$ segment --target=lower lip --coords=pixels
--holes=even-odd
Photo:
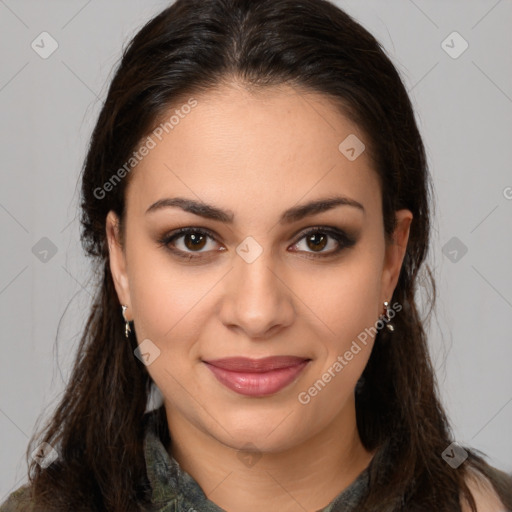
[[[303,370],[309,361],[305,360],[299,364],[293,366],[261,373],[251,372],[238,372],[227,370],[205,363],[209,369],[217,379],[221,383],[231,390],[243,395],[256,397],[267,396],[278,392],[292,382]]]

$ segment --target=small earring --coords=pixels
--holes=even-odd
[[[128,338],[131,331],[130,324],[126,317],[125,313],[128,307],[126,305],[122,305],[122,315],[125,322],[125,337]]]
[[[384,304],[385,312],[384,311],[385,317],[386,327],[389,331],[393,332],[394,330],[394,326],[390,323],[390,319],[388,313],[389,306],[389,302],[385,301],[384,300]]]

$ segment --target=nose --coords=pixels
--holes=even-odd
[[[246,338],[263,340],[267,339],[291,324],[295,315],[294,299],[285,275],[280,275],[279,266],[274,264],[271,256],[264,251],[260,256],[250,263],[239,256],[235,257],[234,268],[229,272],[220,314],[223,322],[228,328],[241,331]]]

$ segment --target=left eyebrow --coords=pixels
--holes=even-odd
[[[188,198],[175,197],[162,199],[155,202],[146,210],[146,214],[168,207],[178,207],[190,213],[209,219],[229,224],[233,224],[234,214],[231,210],[223,210],[203,202],[199,202]],[[281,215],[279,222],[281,224],[290,224],[298,221],[306,217],[327,211],[339,206],[348,206],[356,208],[365,213],[365,209],[363,205],[356,200],[343,196],[335,196],[316,200],[290,208]]]

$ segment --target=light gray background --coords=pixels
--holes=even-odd
[[[494,465],[512,472],[512,379],[511,375],[512,345],[512,171],[512,2],[508,0],[449,1],[443,0],[352,0],[337,2],[379,39],[400,71],[411,94],[426,147],[437,196],[433,246],[430,257],[439,287],[438,311],[430,327],[430,344],[442,394],[458,440],[486,452]],[[145,22],[169,3],[162,0],[57,1],[0,0],[0,107],[1,111],[0,232],[0,315],[2,356],[0,360],[0,500],[26,480],[24,453],[39,414],[48,417],[64,387],[91,297],[90,273],[79,243],[77,179],[91,131],[123,45]],[[60,46],[48,59],[42,59],[30,46],[43,30],[51,34]],[[455,60],[444,51],[441,43],[455,30],[470,44],[467,50]],[[31,250],[45,236],[57,247],[57,253],[44,263]],[[468,249],[465,255],[449,241],[455,236]],[[444,43],[459,49],[460,41]],[[55,345],[59,320],[64,316]]]

